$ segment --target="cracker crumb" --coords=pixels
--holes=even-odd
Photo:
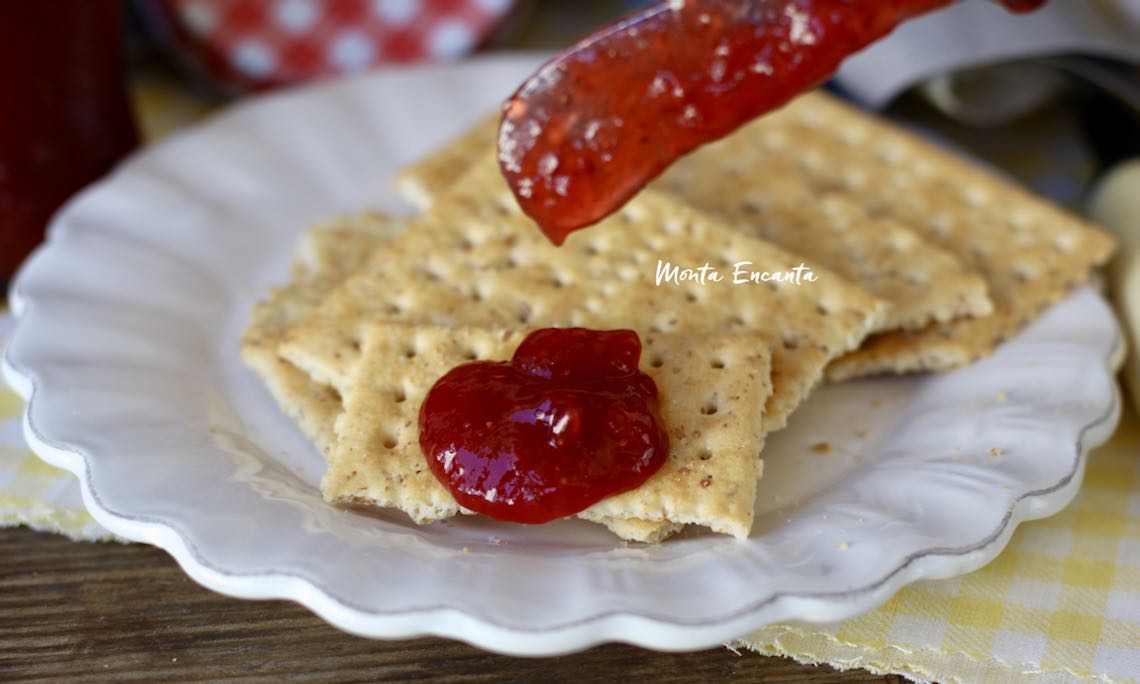
[[[1007,393],[1003,391],[1000,391],[996,393],[995,397],[999,402],[1003,402],[1007,401],[1008,397]]]
[[[849,546],[848,542],[844,541],[843,542],[839,542],[836,546],[837,549],[842,550],[846,550],[850,547]]]
[[[989,457],[994,458],[1000,457],[1004,454],[1003,450],[997,447],[992,447],[988,452]]]
[[[831,452],[831,445],[825,441],[814,444],[809,449],[814,453],[818,454],[823,455],[827,454]]]

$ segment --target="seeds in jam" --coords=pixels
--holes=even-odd
[[[827,79],[845,58],[887,34],[905,20],[949,4],[951,0],[673,0],[661,2],[591,36],[544,65],[505,103],[498,143],[500,166],[523,210],[535,220],[553,243],[561,245],[571,232],[597,222],[614,212],[678,158],[701,145],[716,140]],[[1039,7],[1045,0],[999,0],[1014,12]]]
[[[602,331],[574,328],[537,330],[526,337],[509,362],[471,362],[452,369],[432,387],[420,410],[420,445],[436,478],[449,489],[461,506],[495,519],[523,523],[540,523],[575,514],[606,497],[638,487],[664,464],[668,451],[668,438],[657,415],[657,389],[652,379],[638,370],[642,344],[635,331]]]

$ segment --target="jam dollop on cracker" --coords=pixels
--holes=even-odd
[[[522,209],[537,222],[552,242],[560,246],[571,232],[596,223],[617,210],[676,159],[703,144],[722,138],[748,121],[777,108],[828,78],[845,58],[886,35],[905,20],[949,4],[952,0],[667,0],[593,34],[541,67],[505,104],[498,142],[500,166]],[[998,0],[1012,11],[1027,11],[1045,0]]]
[[[525,523],[541,523],[572,515],[607,497],[638,487],[664,464],[670,443],[658,416],[657,389],[652,379],[638,370],[642,342],[632,330],[598,331],[580,328],[548,329],[534,331],[523,340],[509,362],[471,362],[452,369],[432,387],[420,409],[420,445],[435,476],[447,487],[461,506],[498,520]]]

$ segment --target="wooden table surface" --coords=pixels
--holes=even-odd
[[[829,668],[800,665],[791,660],[720,648],[689,654],[657,653],[630,646],[610,644],[569,656],[529,659],[492,655],[463,644],[432,638],[397,641],[376,641],[350,636],[329,626],[298,605],[282,601],[244,601],[215,594],[193,583],[165,552],[150,546],[75,542],[59,536],[16,528],[0,530],[0,681],[219,681],[228,679],[330,681],[588,682],[603,681],[705,682],[718,680],[781,682],[903,682],[901,677],[880,677],[861,671],[841,673]]]

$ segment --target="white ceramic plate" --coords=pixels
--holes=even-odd
[[[1110,435],[1119,413],[1110,367],[1121,338],[1106,304],[1091,290],[1079,291],[985,361],[946,375],[860,382],[820,390],[768,444],[758,519],[748,542],[694,533],[652,548],[620,545],[603,529],[576,520],[529,528],[467,518],[418,528],[396,513],[366,516],[323,505],[317,491],[322,461],[238,360],[237,339],[252,303],[270,284],[285,281],[293,241],[308,223],[336,211],[400,207],[387,184],[392,172],[494,106],[535,65],[532,57],[478,61],[453,67],[383,73],[258,99],[142,153],[67,207],[16,282],[12,304],[20,320],[3,365],[7,379],[29,402],[25,431],[37,454],[79,475],[86,504],[99,522],[124,537],[157,544],[170,552],[193,578],[214,590],[241,597],[295,599],[343,629],[380,638],[436,634],[515,654],[553,654],[616,639],[662,649],[697,649],[729,640],[767,623],[785,620],[832,621],[874,608],[910,581],[964,574],[995,557],[1020,521],[1054,513],[1068,502],[1080,483],[1085,451]],[[827,455],[811,446],[827,441]]]

